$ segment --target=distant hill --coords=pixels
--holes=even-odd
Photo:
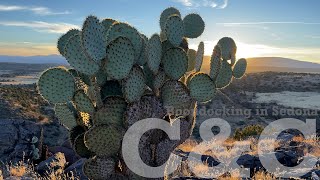
[[[247,73],[258,72],[272,71],[277,72],[288,72],[309,73],[320,73],[320,64],[315,63],[296,60],[292,59],[277,57],[258,57],[254,58],[248,58],[248,66]],[[203,63],[202,70],[208,72],[210,68],[210,57],[206,56]]]
[[[59,55],[49,55],[47,56],[0,56],[0,62],[20,63],[33,64],[55,64],[66,65],[68,64],[64,57],[63,57]]]

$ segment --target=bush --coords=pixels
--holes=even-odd
[[[234,134],[234,139],[238,140],[242,140],[248,137],[252,136],[256,136],[261,134],[264,128],[260,125],[251,125],[249,126],[248,126],[242,129],[236,129],[235,133]]]

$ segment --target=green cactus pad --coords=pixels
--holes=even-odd
[[[158,34],[154,34],[150,39],[148,42],[147,49],[147,62],[150,69],[154,74],[157,74],[158,72],[159,66],[161,62],[162,50],[162,45],[160,40],[160,36]]]
[[[223,88],[229,85],[232,79],[233,74],[232,73],[231,65],[225,60],[223,60],[221,66],[221,67],[219,71],[219,73],[216,79],[216,87],[219,88]]]
[[[198,48],[196,56],[195,68],[196,72],[199,72],[201,68],[203,62],[204,50],[204,43],[202,42],[200,42],[198,46]]]
[[[221,57],[221,50],[219,45],[216,45],[213,51],[210,62],[210,75],[211,79],[215,80],[219,72],[221,65],[222,60]]]
[[[90,179],[99,180],[110,179],[110,176],[115,173],[114,170],[116,166],[116,165],[115,161],[111,158],[106,158],[96,157],[96,156],[87,160],[86,160],[83,166],[83,171],[86,176]]]
[[[84,133],[80,135],[76,137],[76,138],[73,144],[73,148],[74,150],[77,154],[78,155],[83,158],[88,158],[92,156],[93,154],[92,152],[88,150],[89,149],[85,146],[84,141]]]
[[[123,115],[126,110],[127,104],[123,98],[116,96],[109,96],[111,97],[107,97],[104,101],[104,106],[96,112],[93,118],[93,122],[95,126],[104,125],[112,125],[120,127],[123,127]]]
[[[102,125],[98,126],[94,126],[88,130],[85,134],[84,142],[85,142],[86,147],[97,155],[100,156],[108,157],[109,156],[116,155],[120,149],[121,145],[122,137],[123,133],[122,130],[120,130],[112,126],[106,125]]]
[[[60,123],[64,125],[67,129],[71,129],[77,126],[77,121],[75,115],[69,108],[67,104],[56,104],[54,108],[56,117],[60,120]]]
[[[181,43],[183,39],[185,31],[184,32],[184,27],[183,22],[180,16],[176,15],[169,16],[166,22],[165,28],[165,32],[167,39],[173,46],[178,47]]]
[[[108,97],[111,96],[123,96],[122,92],[122,88],[119,82],[114,80],[109,80],[111,81],[108,81],[102,86],[100,91],[102,100],[103,100]]]
[[[234,77],[239,79],[243,77],[246,71],[247,66],[247,62],[246,59],[242,58],[243,59],[239,59],[236,63],[233,69],[233,75]]]
[[[188,58],[186,53],[183,49],[179,48],[171,48],[166,51],[162,58],[162,61],[164,68],[165,73],[169,76],[168,77],[174,80],[178,80],[184,75],[187,70],[188,66]]]
[[[155,77],[153,83],[153,89],[156,90],[160,89],[163,85],[167,79],[166,76],[165,72],[162,70],[161,69]]]
[[[143,44],[142,43],[143,40],[138,31],[133,27],[128,24],[124,23],[116,22],[118,23],[114,23],[109,30],[108,29],[106,40],[107,38],[107,44],[108,46],[111,42],[120,37],[126,37],[132,44],[134,51],[134,59],[136,63],[139,58]]]
[[[204,31],[205,27],[205,24],[203,20],[200,15],[196,14],[188,14],[183,20],[185,31],[185,36],[189,38],[196,38],[200,36]]]
[[[215,95],[216,90],[215,89],[215,85],[214,83],[208,75],[204,73],[197,73],[193,75],[189,83],[188,84],[188,88],[190,89],[190,93],[191,97],[197,101],[202,102],[206,102],[212,100]]]
[[[86,52],[91,58],[92,59],[97,62],[100,63],[100,61],[106,57],[105,43],[104,30],[105,30],[104,26],[100,23],[98,18],[94,16],[88,16],[85,21],[83,25],[82,32],[82,43],[84,48]]]
[[[232,60],[231,65],[234,65],[235,59],[237,48],[235,41],[232,38],[228,37],[224,37],[218,41],[219,46],[220,44],[221,50],[221,55],[223,60]]]
[[[57,46],[59,53],[63,56],[65,56],[65,47],[69,39],[75,35],[80,35],[81,31],[80,31],[76,29],[72,29],[70,30],[65,34],[60,37],[58,41]]]
[[[69,137],[69,139],[72,144],[74,144],[75,139],[80,135],[85,133],[86,131],[86,129],[82,126],[79,125],[74,127],[70,130]]]
[[[96,81],[99,86],[102,86],[106,83],[107,79],[107,73],[103,70],[105,69],[100,69],[96,74]]]
[[[70,65],[76,69],[78,71],[88,75],[94,75],[99,69],[99,65],[94,61],[89,59],[86,55],[82,47],[81,42],[80,35],[73,35],[75,36],[71,37],[65,47],[65,56]]]
[[[168,49],[173,48],[175,47],[167,40],[166,40],[162,42],[162,53],[165,53]]]
[[[196,57],[197,53],[194,49],[190,49],[187,51],[188,61],[188,70],[187,70],[188,72],[194,70],[196,61]]]
[[[125,98],[127,102],[131,103],[139,100],[143,94],[146,86],[145,81],[145,76],[142,69],[138,66],[134,66],[131,71],[128,77],[128,78],[123,81],[123,93]]]
[[[179,46],[180,47],[186,51],[184,52],[188,52],[189,46],[188,39],[184,37],[182,41]]]
[[[182,110],[189,109],[191,104],[191,98],[189,92],[187,88],[182,82],[178,81],[174,81],[170,80],[172,81],[168,81],[162,86],[161,91],[161,97],[163,101],[163,105],[168,109],[173,108],[176,110]]]
[[[105,66],[105,71],[111,79],[120,80],[126,78],[130,72],[131,69],[134,63],[134,50],[132,45],[129,39],[124,37],[118,37],[118,38],[111,42],[107,48],[107,62]]]
[[[80,90],[79,90],[75,93],[74,98],[74,102],[78,111],[89,113],[89,114],[94,112],[95,110],[94,106],[92,102],[89,98],[85,93],[84,91]]]
[[[148,39],[145,35],[141,34],[140,35],[142,39],[142,46],[140,56],[137,60],[136,63],[137,64],[141,66],[142,66],[147,63],[147,47]]]
[[[104,33],[105,31],[104,35],[106,36],[108,34],[106,34],[109,29],[110,29],[113,24],[117,22],[116,20],[109,18],[105,18],[107,19],[103,19],[101,22],[101,23],[104,27]]]
[[[147,64],[143,66],[143,71],[145,75],[146,85],[150,88],[154,87],[153,86],[154,76],[153,72],[152,72]]]
[[[38,81],[38,88],[39,92],[42,96],[44,98],[50,102],[53,103],[65,103],[72,99],[72,97],[75,91],[75,82],[74,78],[67,70],[67,69],[60,67],[56,67],[58,68],[53,68],[49,69],[42,73]]]
[[[172,15],[177,15],[181,17],[181,15],[179,11],[178,9],[177,11],[177,9],[173,7],[170,7],[166,9],[161,13],[160,20],[160,27],[163,32],[165,29],[165,25],[168,18]]]

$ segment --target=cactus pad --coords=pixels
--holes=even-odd
[[[222,62],[221,55],[221,50],[219,45],[216,45],[213,51],[210,62],[210,75],[211,79],[215,80],[219,72],[221,65],[221,60]]]
[[[142,39],[142,46],[140,56],[137,60],[136,63],[137,64],[141,66],[143,66],[147,61],[147,47],[148,39],[145,35],[141,34],[140,35]]]
[[[155,74],[159,73],[158,72],[159,66],[161,61],[162,51],[162,45],[160,40],[160,36],[158,34],[154,34],[150,39],[148,42],[147,49],[147,57],[148,61],[147,62],[150,70]]]
[[[69,108],[67,104],[56,104],[54,108],[55,113],[56,117],[60,120],[60,123],[64,125],[67,129],[71,129],[77,126],[77,121],[75,115]]]
[[[124,95],[122,93],[122,89],[120,83],[118,81],[110,80],[111,81],[107,81],[102,87],[100,91],[102,100],[103,100],[108,97],[111,96],[120,96]]]
[[[141,97],[143,95],[146,84],[145,83],[145,76],[142,69],[138,66],[134,66],[131,71],[128,77],[128,78],[123,81],[123,93],[125,98],[127,102],[131,103],[139,100]]]
[[[89,98],[85,93],[84,91],[80,90],[79,90],[75,93],[74,98],[74,102],[76,106],[76,107],[79,111],[89,113],[89,114],[94,112],[95,111],[94,106],[92,102]]]
[[[106,38],[108,30],[110,29],[113,24],[117,22],[116,20],[109,18],[105,18],[107,19],[103,19],[101,22],[101,23],[104,27],[104,38]]]
[[[88,75],[94,75],[99,69],[99,65],[94,61],[89,59],[86,55],[81,45],[82,44],[81,42],[80,35],[73,35],[75,36],[71,37],[65,47],[65,56],[70,65],[76,69],[78,71]]]
[[[79,125],[74,127],[70,130],[69,139],[72,144],[74,144],[75,139],[80,135],[85,133],[86,132],[85,128]]]
[[[178,80],[184,75],[187,70],[188,66],[188,60],[186,52],[183,49],[179,48],[171,48],[167,50],[163,56],[162,61],[164,68],[165,72],[168,76],[170,78],[174,80]]]
[[[182,41],[179,46],[180,47],[186,51],[184,52],[188,52],[189,46],[188,39],[184,37]]]
[[[115,169],[116,165],[115,161],[111,158],[107,158],[93,157],[93,158],[86,160],[83,166],[83,171],[86,176],[90,179],[98,179],[96,180],[110,179],[111,174],[113,174]]]
[[[223,61],[224,60],[232,60],[231,65],[234,65],[236,52],[237,51],[237,47],[235,42],[232,38],[228,37],[224,37],[218,41],[218,45],[219,44],[221,48],[221,53]]]
[[[197,50],[195,67],[196,72],[199,72],[201,68],[203,62],[204,50],[204,43],[202,42],[200,42],[198,46],[198,50]]]
[[[216,79],[216,87],[219,88],[223,88],[229,85],[232,79],[232,72],[231,65],[225,60],[223,60],[221,66],[220,71],[219,69],[219,73]]]
[[[233,75],[234,77],[239,79],[239,78],[243,77],[246,71],[247,66],[247,62],[246,59],[242,58],[243,59],[239,59],[235,65],[233,69]]]
[[[58,41],[57,46],[59,53],[63,56],[65,56],[65,47],[69,39],[75,35],[80,35],[81,31],[80,31],[76,29],[72,29],[70,30],[65,34],[60,37]]]
[[[214,83],[208,75],[204,73],[198,73],[194,75],[193,75],[189,83],[188,84],[189,90],[190,88],[190,93],[191,97],[197,101],[202,102],[206,102],[211,100],[214,96],[216,91],[215,89],[215,85]]]
[[[76,153],[81,157],[84,158],[88,158],[94,154],[90,151],[88,149],[85,145],[84,142],[84,133],[80,135],[76,137],[76,138],[73,144],[73,148]]]
[[[109,156],[116,155],[118,152],[121,146],[122,136],[123,135],[122,130],[120,130],[114,127],[106,125],[101,125],[99,126],[95,126],[89,129],[85,134],[85,136],[84,140],[86,147],[97,155],[100,156]]]
[[[118,38],[111,42],[107,48],[107,62],[105,66],[105,71],[111,79],[119,80],[123,79],[127,77],[134,63],[134,50],[132,45],[129,39],[124,37],[118,37]]]
[[[167,20],[165,27],[165,32],[167,39],[173,46],[178,47],[181,43],[183,39],[184,35],[184,29],[183,22],[180,16],[176,15],[171,15]]]
[[[188,60],[188,70],[187,70],[188,72],[194,70],[196,61],[195,58],[196,60],[196,56],[197,52],[193,49],[189,49],[187,52]]]
[[[173,7],[170,7],[166,9],[161,13],[160,22],[160,27],[163,32],[165,29],[165,25],[168,18],[172,15],[179,15],[177,16],[181,17],[181,15],[179,11],[178,9],[177,11],[177,9]]]
[[[52,103],[65,103],[72,99],[72,97],[75,91],[75,81],[73,76],[64,68],[56,67],[58,68],[53,68],[49,69],[42,73],[38,81],[38,89],[40,94],[47,100]]]
[[[128,24],[124,23],[116,22],[118,23],[114,23],[109,30],[108,29],[106,40],[107,38],[107,45],[108,45],[113,41],[119,37],[125,37],[131,41],[134,51],[134,60],[137,61],[140,56],[141,50],[143,45],[142,43],[143,40],[138,31],[133,27]]]
[[[164,71],[162,70],[161,69],[155,77],[153,83],[153,89],[156,90],[160,89],[162,87],[166,80],[166,75]]]
[[[191,98],[189,92],[187,88],[182,82],[178,81],[168,81],[162,86],[161,91],[161,97],[163,101],[163,105],[167,108],[173,108],[176,110],[180,110],[183,112],[185,109],[189,109],[191,104]]]
[[[107,73],[103,70],[105,69],[100,69],[96,74],[96,81],[99,86],[102,86],[106,83],[107,79]]]
[[[82,43],[85,50],[88,55],[95,61],[99,63],[100,61],[106,57],[105,43],[104,30],[105,30],[104,26],[100,23],[98,18],[94,16],[88,16],[85,21],[83,25],[82,34]]]
[[[203,20],[200,15],[196,14],[188,14],[183,20],[185,31],[185,36],[189,38],[196,38],[200,36],[204,31],[205,27],[205,24]]]
[[[123,125],[123,115],[126,110],[127,104],[123,98],[116,96],[109,96],[111,97],[107,97],[104,101],[104,106],[95,113],[93,120],[94,125],[96,126],[103,125],[112,125],[120,127],[124,126]]]

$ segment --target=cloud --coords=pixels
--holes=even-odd
[[[286,21],[273,21],[271,22],[248,22],[232,23],[216,23],[216,25],[220,25],[230,27],[244,26],[253,25],[264,25],[281,24],[279,25],[284,24],[290,24],[307,25],[320,25],[320,22],[302,22]]]
[[[320,48],[318,47],[278,47],[269,45],[259,44],[250,44],[241,42],[237,42],[237,58],[263,57],[279,57],[290,58],[299,60],[315,62],[320,63]],[[205,47],[205,55],[206,55],[210,56],[214,47],[217,43],[217,41],[204,41]],[[199,44],[191,44],[189,47],[193,49],[197,49],[198,45]]]
[[[73,28],[79,28],[79,26],[73,24],[63,23],[51,23],[40,21],[22,22],[24,21],[0,21],[0,25],[5,26],[6,26],[25,27],[33,29],[36,31],[40,32],[55,33],[64,33]]]
[[[71,12],[67,11],[59,12],[55,12],[50,9],[46,7],[36,6],[24,6],[6,5],[0,5],[0,12],[3,11],[30,11],[35,14],[40,15],[60,15],[71,14]]]
[[[179,3],[180,3],[185,6],[189,8],[205,7],[209,7],[213,8],[222,9],[226,8],[228,5],[228,0],[223,0],[223,2],[221,2],[217,0],[172,0]]]

